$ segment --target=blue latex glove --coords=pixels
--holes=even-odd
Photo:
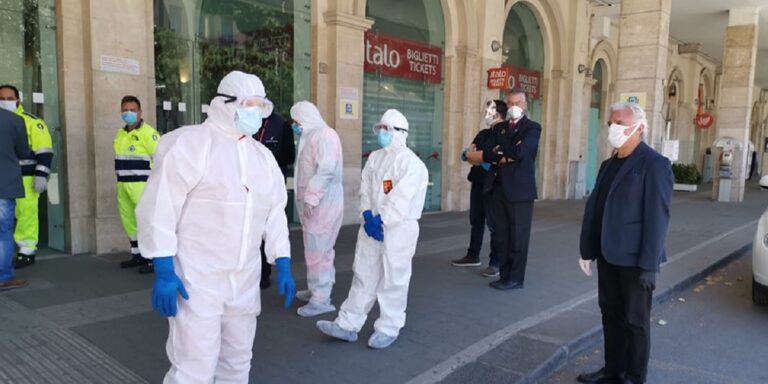
[[[461,160],[466,162],[468,160],[467,156],[468,148],[465,148],[461,154]]]
[[[373,224],[374,217],[371,210],[367,210],[363,212],[363,215],[364,221],[363,227],[365,231],[368,236],[373,238],[376,232],[376,228]]]
[[[288,309],[290,307],[295,295],[296,289],[295,282],[292,275],[290,267],[290,257],[280,257],[276,259],[277,276],[278,292],[281,296],[285,296],[284,308]]]
[[[491,164],[487,162],[482,162],[480,166],[486,171],[487,171],[491,168]]]
[[[189,298],[188,294],[179,277],[175,274],[172,257],[168,256],[166,257],[157,257],[153,259],[153,263],[156,277],[153,288],[152,299],[152,303],[153,309],[159,311],[163,316],[172,317],[177,314],[177,307],[178,293],[187,301]]]
[[[363,212],[363,216],[365,223],[366,223],[370,222],[373,218],[373,215],[371,210],[367,210]]]
[[[380,215],[376,215],[369,223],[373,230],[373,234],[369,235],[373,238],[378,241],[384,241],[383,227],[383,223]]]

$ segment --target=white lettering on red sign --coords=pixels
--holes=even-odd
[[[396,50],[390,50],[386,43],[381,46],[372,45],[370,41],[366,41],[366,62],[376,65],[382,65],[389,68],[398,68],[401,62],[400,55]]]
[[[411,41],[403,40],[373,32],[366,32],[364,45],[365,53],[364,71],[379,73],[386,75],[426,81],[430,83],[440,83],[442,73],[441,68],[442,50]]]

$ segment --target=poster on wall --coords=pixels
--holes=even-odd
[[[620,102],[628,102],[638,104],[641,108],[646,109],[646,104],[647,94],[644,92],[637,92],[633,93],[620,93]]]
[[[379,73],[383,75],[423,81],[433,84],[438,84],[442,82],[442,68],[443,52],[441,48],[432,47],[425,44],[397,38],[380,33],[369,31],[365,33],[364,50],[365,54],[364,71],[370,73]]]
[[[140,64],[138,60],[106,55],[100,55],[100,70],[104,72],[109,72],[136,75],[140,75]]]
[[[339,87],[339,115],[341,119],[359,119],[359,93],[357,88],[343,87]]]
[[[537,100],[541,98],[541,73],[538,71],[510,66],[505,66],[498,68],[492,68],[488,70],[488,80],[487,87],[490,89],[500,89],[507,90],[518,89],[523,91],[530,99]]]

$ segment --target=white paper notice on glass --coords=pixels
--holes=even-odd
[[[38,104],[44,104],[44,94],[42,93],[34,92],[33,95],[33,103]]]
[[[48,199],[51,205],[56,205],[60,204],[59,184],[58,179],[58,173],[52,173],[48,181],[47,189],[47,193]]]
[[[201,109],[202,113],[203,113],[207,114],[209,110],[209,105],[207,104],[202,104]]]
[[[163,110],[166,111],[171,111],[172,109],[172,102],[170,101],[163,101]]]
[[[100,71],[135,75],[140,75],[140,65],[138,60],[106,55],[100,55]]]
[[[179,112],[186,112],[186,103],[184,103],[180,102],[179,104],[178,102],[178,108]]]

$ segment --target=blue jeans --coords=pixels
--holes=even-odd
[[[0,199],[0,282],[5,282],[14,278],[15,274],[13,265],[13,261],[15,253],[15,248],[13,236],[15,211],[15,199]]]

